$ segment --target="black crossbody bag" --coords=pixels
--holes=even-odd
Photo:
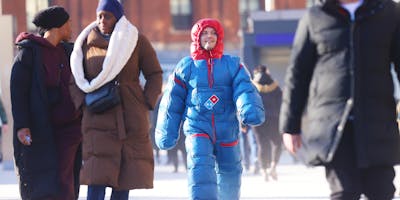
[[[86,106],[89,111],[95,113],[101,113],[118,105],[121,101],[119,90],[119,82],[115,79],[105,84],[96,90],[86,94],[85,99]]]

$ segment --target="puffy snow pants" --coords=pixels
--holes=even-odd
[[[207,133],[193,134],[186,138],[186,143],[188,167],[188,179],[190,200],[239,200],[240,196],[241,177],[242,171],[240,148],[237,138],[233,141],[225,140],[217,140],[214,144]]]

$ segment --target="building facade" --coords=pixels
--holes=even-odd
[[[274,55],[288,55],[287,46],[276,46],[272,52],[265,47],[265,40],[257,41],[255,38],[269,34],[271,30],[258,27],[265,25],[256,21],[256,28],[254,33],[254,20],[250,18],[253,13],[284,9],[292,9],[303,8],[314,0],[195,0],[157,0],[153,1],[143,0],[119,0],[123,5],[126,16],[140,31],[147,36],[154,46],[165,72],[169,71],[178,60],[189,54],[190,32],[192,26],[198,19],[210,17],[219,19],[225,28],[225,50],[244,56],[244,61],[252,64],[268,61],[275,58],[280,67],[284,62],[285,56],[280,60]],[[13,55],[12,44],[14,39],[21,32],[34,32],[35,28],[31,22],[35,13],[49,6],[56,5],[63,6],[71,14],[73,38],[77,36],[83,28],[96,19],[96,9],[98,0],[0,0],[0,21],[6,31],[0,31],[0,38],[9,41],[8,52],[1,55],[10,55],[8,59],[0,59],[4,64],[0,71],[3,95],[3,100],[7,106],[10,127],[12,127],[12,121],[9,94],[9,77]],[[4,162],[3,167],[9,169],[13,167],[11,142],[13,134],[3,134],[3,146]],[[283,27],[282,32],[288,31]],[[2,42],[3,46],[8,42]],[[289,24],[288,29],[293,26]]]
[[[282,9],[304,8],[306,4],[306,0],[217,0],[159,0],[155,1],[141,0],[119,0],[123,5],[126,16],[141,32],[145,34],[157,49],[162,50],[176,50],[187,49],[190,42],[190,31],[191,27],[198,19],[209,17],[219,19],[225,28],[225,47],[230,50],[240,48],[241,40],[241,31],[246,28],[247,18],[250,12],[255,11]],[[97,0],[8,0],[2,0],[2,13],[5,15],[12,15],[14,19],[14,34],[24,31],[33,31],[34,27],[31,21],[36,12],[48,6],[57,5],[63,6],[70,13],[72,22],[73,38],[75,38],[84,27],[96,19],[96,12]]]
[[[304,14],[305,9],[300,9],[296,10],[292,9],[293,10],[276,10],[268,12],[253,12],[250,17],[250,21],[252,22],[253,26],[252,30],[244,33],[243,38],[242,56],[243,60],[248,66],[251,69],[260,64],[265,65],[269,68],[272,75],[279,83],[283,83],[284,77],[289,60],[292,45],[299,18]]]

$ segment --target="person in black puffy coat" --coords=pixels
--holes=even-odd
[[[393,65],[398,78],[400,74],[400,8],[398,4],[391,0],[320,0],[320,4],[311,7],[304,15],[299,22],[294,41],[292,53],[286,76],[280,118],[280,130],[283,134],[283,142],[290,152],[295,153],[308,165],[323,165],[326,170],[326,178],[331,188],[331,199],[359,199],[362,193],[369,199],[387,200],[392,199],[395,191],[393,181],[395,174],[393,166],[400,163],[400,136],[396,121],[396,102],[394,98],[394,87],[391,71]]]

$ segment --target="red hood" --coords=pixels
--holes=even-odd
[[[29,33],[25,32],[21,32],[17,37],[15,41],[15,43],[18,43],[22,41],[27,39],[35,42],[39,44],[39,45],[46,46],[52,46],[45,38]]]
[[[209,18],[205,18],[198,21],[193,27],[191,31],[191,37],[192,41],[191,46],[191,55],[194,60],[198,60],[212,58],[221,58],[223,53],[223,45],[224,31],[222,26],[218,20]],[[216,45],[212,50],[208,51],[201,47],[200,40],[200,36],[203,30],[208,27],[210,27],[215,29],[217,33],[217,41]]]

